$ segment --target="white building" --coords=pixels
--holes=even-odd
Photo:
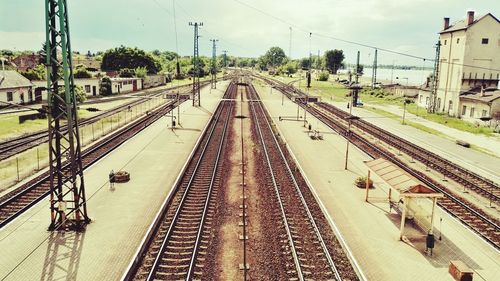
[[[115,78],[110,78],[112,86],[112,94],[126,93],[140,90],[143,88],[142,83],[142,79],[133,77],[129,78],[117,77]]]
[[[0,101],[19,104],[28,103],[33,101],[32,87],[33,87],[32,83],[26,78],[18,72],[10,70],[0,71]],[[0,106],[4,106],[7,104],[0,103]]]
[[[74,85],[82,87],[87,96],[95,96],[99,95],[99,91],[100,79],[98,78],[83,78],[79,79],[74,79]],[[35,101],[39,102],[43,100],[47,100],[47,91],[45,90],[47,86],[47,81],[32,81],[34,85]],[[64,85],[64,82],[62,80],[58,82],[60,85]]]
[[[436,112],[444,112],[453,116],[461,116],[462,107],[460,103],[460,95],[474,88],[481,87],[485,88],[490,87],[497,87],[500,79],[500,21],[490,13],[478,18],[474,18],[474,11],[468,11],[465,19],[458,21],[451,25],[450,24],[449,18],[444,18],[444,28],[440,33],[440,38],[441,50],[440,48],[438,87],[436,99]]]

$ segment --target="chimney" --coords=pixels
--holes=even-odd
[[[480,96],[483,97],[485,96],[485,87],[484,83],[481,87]]]
[[[470,26],[474,21],[474,11],[467,11],[467,26]]]
[[[446,17],[444,19],[444,27],[443,29],[445,30],[449,28],[449,26],[450,18]]]

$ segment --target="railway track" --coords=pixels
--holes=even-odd
[[[0,142],[0,161],[8,158],[44,143],[48,142],[48,134],[47,130],[41,130],[36,132]],[[138,96],[139,100],[135,100],[106,111],[89,118],[83,119],[79,122],[79,127],[89,125],[97,122],[104,118],[105,118],[134,106],[136,106],[147,101],[142,98],[147,99],[160,96],[166,92],[177,89],[185,89],[190,92],[192,85],[183,85],[181,86],[177,86],[164,90],[149,91],[147,95],[143,96]],[[209,82],[202,82],[201,86],[207,85]],[[62,129],[65,130],[65,125]]]
[[[423,148],[412,143],[362,119],[353,119],[351,122],[352,126],[356,127],[363,131],[384,142],[404,153],[419,161],[428,167],[442,174],[468,189],[473,190],[496,203],[499,204],[500,187],[492,181],[466,169]],[[320,102],[315,105],[336,115],[342,120],[347,120],[352,116],[348,113],[330,104]]]
[[[200,279],[202,274],[206,255],[205,251],[211,239],[210,235],[215,207],[217,194],[221,181],[221,173],[223,173],[223,148],[227,140],[228,128],[230,120],[233,115],[234,101],[228,100],[221,101],[204,134],[180,179],[177,183],[172,194],[166,200],[138,254],[125,276],[124,280],[185,280]],[[237,85],[232,82],[226,91],[223,99],[233,99],[237,91]]]
[[[247,88],[247,94],[250,101],[251,115],[263,151],[268,172],[267,180],[268,185],[272,187],[276,196],[280,210],[285,240],[284,251],[288,254],[287,273],[289,280],[342,280],[333,257],[329,250],[300,188],[298,182],[282,149],[272,130],[271,124],[254,88],[250,84]]]
[[[500,250],[500,228],[498,218],[492,217],[464,198],[452,192],[438,181],[420,171],[411,168],[386,149],[369,141],[359,134],[351,130],[348,135],[345,121],[350,115],[328,104],[319,102],[318,106],[308,106],[308,111],[339,134],[347,138],[373,158],[385,158],[435,190],[442,193],[446,196],[438,201],[438,205],[482,237],[496,248]],[[403,152],[407,153],[414,158],[428,164],[428,167],[440,172],[462,184],[491,199],[498,203],[498,185],[441,157],[369,123],[363,120],[351,120],[352,124],[359,125],[361,131],[367,130],[367,134],[373,131],[374,137],[391,144],[392,143]],[[259,76],[255,76],[263,81],[271,80],[273,85],[279,85],[278,89],[282,91],[289,97],[302,96],[306,95],[297,89],[290,90],[291,86],[283,83]]]
[[[0,229],[35,204],[41,200],[50,193],[50,184],[49,173],[47,171],[0,198]],[[132,137],[157,120],[177,106],[176,101],[170,101],[170,102],[158,108],[149,114],[142,117],[134,121],[129,125],[121,129],[115,133],[103,138],[94,145],[86,149],[82,153],[82,162],[84,169],[88,167],[106,155],[124,142]],[[66,163],[63,168],[67,170],[70,166]]]
[[[368,140],[354,131],[347,132],[347,127],[335,117],[334,113],[313,106],[308,108],[308,111],[328,126],[341,135],[347,138],[358,147],[373,158],[384,158],[392,162],[425,184],[437,191],[443,193],[445,197],[439,200],[438,205],[451,214],[456,217],[471,229],[473,230],[498,249],[500,249],[500,228],[497,219],[491,217],[472,204],[468,203],[466,199],[462,198],[448,190],[444,185],[422,172],[414,169],[410,167],[388,150]]]

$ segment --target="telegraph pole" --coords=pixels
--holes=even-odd
[[[48,230],[84,230],[86,225],[91,221],[87,215],[87,211],[80,142],[73,75],[72,58],[69,30],[67,0],[45,0],[46,29],[46,56],[47,78],[48,107],[49,159],[50,189],[50,200],[51,222]],[[67,130],[62,129],[62,124],[66,122]],[[58,59],[58,51],[61,51],[61,60]],[[60,85],[58,81],[63,81],[64,85]]]
[[[193,95],[193,106],[199,106],[201,105],[200,98],[200,88],[199,73],[200,69],[199,64],[199,49],[198,40],[200,36],[198,34],[198,30],[200,26],[204,26],[202,22],[199,23],[197,22],[194,23],[190,22],[189,24],[190,26],[194,26],[194,42],[193,65],[193,89],[192,87]]]
[[[359,65],[360,55],[360,51],[358,51],[357,54],[357,59],[355,73],[355,85],[351,86],[352,92],[352,97],[351,108],[357,106],[358,94],[358,92],[360,88],[358,83],[359,73]]]
[[[440,47],[441,45],[439,40],[436,46],[436,54],[434,68],[434,74],[432,91],[427,110],[430,113],[434,113],[436,110],[436,104],[437,92],[439,80],[439,65],[440,51]]]
[[[375,52],[372,73],[372,89],[375,88],[375,85],[377,81],[377,55],[378,49],[375,49]]]
[[[227,50],[224,50],[222,51],[224,55],[223,58],[223,64],[226,69],[227,67]]]
[[[211,87],[212,89],[216,89],[216,81],[217,83],[216,76],[217,72],[216,61],[216,42],[218,42],[218,39],[210,39],[210,40],[213,44],[212,52],[212,56],[211,75]]]

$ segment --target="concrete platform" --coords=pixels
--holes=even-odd
[[[449,215],[438,208],[435,216],[436,229],[442,231],[442,240],[437,240],[433,256],[425,255],[425,239],[411,239],[411,245],[399,240],[400,215],[394,211],[390,211],[387,201],[388,186],[382,183],[381,179],[374,177],[376,188],[370,194],[370,202],[366,203],[364,199],[365,191],[354,186],[354,181],[357,177],[367,175],[367,168],[362,161],[369,160],[368,156],[351,144],[348,166],[348,171],[344,170],[344,160],[346,141],[319,121],[308,114],[308,119],[313,128],[324,132],[324,140],[310,140],[302,122],[292,121],[279,121],[278,116],[296,116],[298,106],[286,99],[282,107],[281,102],[281,94],[275,90],[271,95],[269,88],[257,88],[265,104],[287,144],[294,154],[322,204],[325,212],[337,226],[365,276],[369,280],[454,280],[448,273],[449,260],[461,260],[474,270],[474,280],[500,280],[500,253]],[[420,230],[407,226],[409,235],[425,235]],[[302,109],[299,115],[303,115]]]
[[[53,233],[46,231],[50,222],[48,200],[42,201],[10,224],[0,230],[0,280],[119,280],[129,263],[165,197],[170,190],[178,174],[223,94],[229,82],[220,82],[217,90],[210,90],[209,86],[202,89],[201,101],[202,107],[193,109],[189,100],[181,105],[181,128],[174,130],[169,129],[171,119],[165,116],[85,171],[85,180],[89,214],[93,221],[84,233]],[[116,184],[114,189],[109,189],[108,174],[112,169],[116,171],[123,170],[130,172],[132,178],[128,183]]]

